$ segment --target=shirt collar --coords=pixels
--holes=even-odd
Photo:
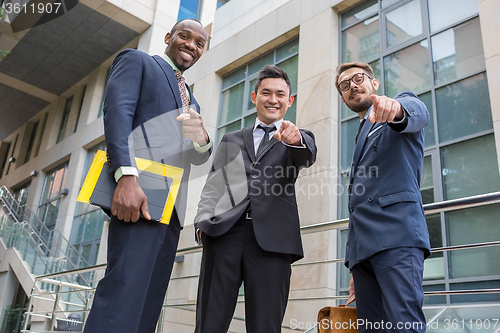
[[[182,73],[176,66],[170,58],[165,54],[161,54],[161,57],[171,66],[174,71],[181,72],[182,75]]]
[[[259,124],[261,124],[266,127],[268,127],[274,124],[277,130],[278,129],[281,127],[283,120],[284,119],[281,119],[275,122],[268,125],[267,125],[261,121],[257,118],[256,117],[255,124],[253,129],[255,132],[255,130]]]

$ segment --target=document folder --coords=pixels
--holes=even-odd
[[[139,173],[138,183],[143,190],[148,200],[149,211],[152,219],[161,223],[169,224],[182,177],[184,169],[144,159],[136,158],[136,162]],[[104,151],[99,150],[96,155],[91,165],[79,194],[77,201],[92,204],[110,210],[114,191],[116,187],[116,183],[113,175],[109,173],[107,157]]]

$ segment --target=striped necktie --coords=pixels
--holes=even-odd
[[[185,84],[185,80],[181,73],[179,71],[175,71],[175,74],[177,78],[179,90],[180,92],[182,103],[182,107],[183,113],[189,113],[189,107],[190,103],[186,90]]]

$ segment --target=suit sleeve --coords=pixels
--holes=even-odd
[[[315,144],[315,139],[314,134],[310,131],[301,129],[300,132],[304,143],[307,149],[297,149],[293,147],[287,147],[291,155],[295,166],[300,169],[304,167],[308,167],[312,165],[316,160],[317,148]]]
[[[105,138],[108,152],[111,163],[110,172],[114,173],[116,169],[122,166],[130,166],[134,165],[132,161],[134,157],[129,155],[134,151],[128,145],[128,138],[133,129],[133,123],[142,83],[142,61],[139,53],[134,50],[129,49],[121,52],[117,55],[111,67],[110,74],[106,88],[103,119],[104,123]]]
[[[194,219],[195,229],[196,231],[198,222],[214,216],[214,210],[219,200],[223,195],[225,191],[225,187],[226,183],[222,171],[223,170],[227,160],[225,145],[226,141],[226,137],[225,134],[219,145],[209,174],[208,174],[206,182],[203,188],[198,205],[197,214]]]
[[[429,113],[425,104],[413,93],[409,91],[405,91],[397,95],[394,99],[401,103],[403,108],[406,113],[407,119],[407,124],[401,126],[401,124],[388,124],[391,128],[398,132],[403,133],[415,133],[419,131],[429,124],[430,118]]]

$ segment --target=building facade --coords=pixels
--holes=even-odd
[[[412,90],[427,104],[432,122],[426,127],[425,156],[421,190],[424,204],[450,200],[500,191],[500,96],[494,92],[500,89],[500,40],[495,36],[500,26],[495,14],[500,8],[496,0],[201,0],[139,0],[129,1],[83,0],[71,11],[57,19],[23,32],[11,33],[8,20],[0,28],[0,49],[12,51],[0,64],[0,185],[10,189],[17,201],[30,207],[46,230],[56,230],[72,245],[66,255],[74,267],[83,267],[105,262],[107,218],[99,209],[75,201],[95,152],[104,148],[102,109],[106,81],[113,58],[121,49],[132,47],[154,55],[164,53],[163,38],[178,18],[199,18],[210,35],[209,46],[200,60],[185,76],[201,106],[204,123],[211,137],[218,143],[224,134],[253,124],[257,113],[250,99],[258,70],[265,64],[275,64],[289,73],[295,100],[285,118],[315,133],[319,158],[312,168],[302,171],[297,184],[299,210],[302,226],[348,218],[346,184],[358,122],[355,114],[342,105],[335,84],[335,68],[340,62],[361,61],[370,63],[381,85],[379,93],[392,97],[402,90]],[[349,275],[344,266],[331,260],[343,257],[347,230],[342,229],[303,234],[305,257],[293,269],[290,300],[284,322],[284,332],[295,328],[308,329],[322,306],[335,304],[335,299],[317,298],[347,294]],[[425,262],[424,290],[429,291],[500,288],[500,247],[492,247],[435,253]],[[500,240],[499,205],[495,204],[427,215],[432,248]],[[163,319],[163,332],[192,332],[201,253],[196,251],[182,257],[175,265],[167,296],[167,306]],[[20,302],[30,290],[28,275],[33,271],[13,268],[4,238],[0,267],[0,307],[6,308]],[[186,222],[178,249],[193,248],[193,222],[200,193],[210,166],[206,165],[192,169]],[[440,306],[500,304],[500,294],[426,297],[427,316]],[[243,302],[239,302],[231,330],[244,332]]]

